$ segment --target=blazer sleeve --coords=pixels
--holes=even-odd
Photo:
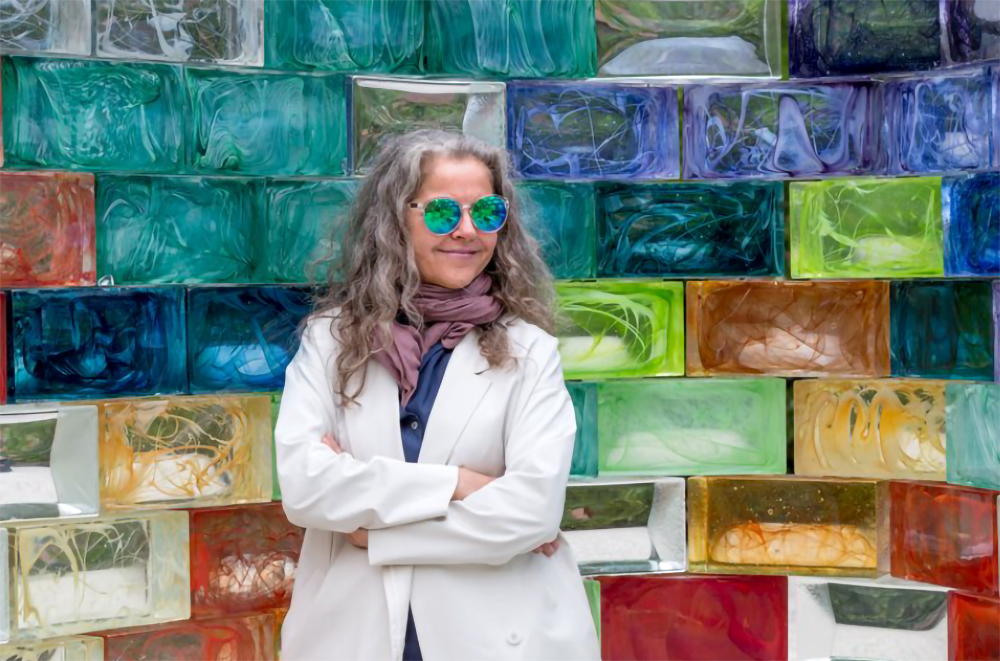
[[[307,327],[298,350],[288,368],[275,434],[277,469],[284,509],[289,521],[298,526],[348,533],[360,528],[377,529],[445,515],[458,481],[458,467],[410,463],[386,457],[375,457],[367,461],[358,460],[347,453],[338,454],[322,443],[322,436],[328,432],[336,436],[335,398],[332,390],[333,340],[320,342],[318,335],[330,332],[314,319]],[[364,439],[350,439],[356,444]]]
[[[562,516],[576,429],[574,409],[564,382],[555,339],[546,335],[545,347],[537,361],[528,360],[535,373],[527,397],[506,439],[506,473],[463,500],[450,503],[446,516],[369,532],[368,554],[371,565],[476,564],[500,565],[557,537]]]

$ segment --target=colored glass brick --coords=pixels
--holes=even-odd
[[[266,249],[259,235],[259,220],[263,213],[260,185],[252,179],[195,177],[159,177],[100,175],[98,179],[98,270],[101,276],[112,276],[114,284],[251,283],[256,249]]]
[[[11,538],[6,569],[10,578],[0,586],[0,596],[11,605],[10,622],[12,638],[46,638],[112,628],[186,619],[190,615],[188,525],[186,512],[160,512],[103,517],[86,521],[22,524],[8,529]]]
[[[994,172],[944,178],[942,191],[944,230],[945,273],[950,276],[1000,276],[1000,173]]]
[[[101,500],[105,509],[132,509],[158,507],[199,507],[271,501],[271,437],[270,400],[267,396],[248,397],[216,396],[111,401],[102,405],[101,464]]]
[[[785,382],[780,379],[657,379],[630,381],[610,381],[598,385],[598,423],[599,473],[603,475],[694,475],[711,474],[784,473],[786,464],[785,403]]]
[[[42,399],[75,399],[179,393],[187,388],[186,366],[183,359],[185,342],[184,327],[183,291],[177,288],[90,288],[50,290],[23,290],[12,293],[12,367],[14,396],[21,402]]]
[[[193,109],[193,134],[190,146],[191,167],[203,173],[235,173],[253,175],[317,175],[334,176],[346,173],[348,156],[346,90],[344,78],[336,74],[307,74],[244,72],[192,68],[186,70],[185,78]]]
[[[556,285],[563,320],[558,330],[559,346],[565,377],[571,379],[680,375],[684,373],[683,338],[683,284],[648,281],[604,281],[597,283]]]
[[[187,107],[179,67],[161,64],[117,63],[79,60],[4,58],[2,66],[4,154],[6,166],[82,170],[174,171],[182,166]]]
[[[0,51],[6,54],[20,53],[25,54],[68,55],[88,56],[91,51],[91,0],[59,0],[38,2],[4,2],[0,9]]]
[[[606,185],[598,189],[598,272],[601,277],[645,276],[679,277],[778,276],[784,273],[784,235],[783,192],[781,183],[741,182],[730,184],[701,184],[695,183]]]
[[[592,478],[598,476],[598,417],[597,413],[598,399],[597,385],[593,383],[575,382],[567,382],[566,385],[574,407],[577,428],[570,472],[570,478]]]
[[[104,650],[102,638],[91,636],[67,636],[43,640],[29,640],[12,642],[7,644],[0,644],[0,657],[6,661],[58,661],[62,660],[71,661],[104,661]]]
[[[663,2],[655,0],[597,0],[597,41],[600,76],[719,75],[781,77],[781,3],[773,0],[742,0]]]
[[[789,31],[789,70],[792,77],[802,78],[933,69],[941,64],[941,27],[939,17],[940,0],[915,0],[883,2],[869,2],[864,0],[791,0],[788,9]]]
[[[994,370],[991,286],[987,281],[900,281],[891,283],[891,329],[892,375],[897,376],[952,379],[991,379]]]
[[[986,69],[892,80],[886,84],[885,101],[887,144],[889,150],[891,172],[904,174],[944,172],[954,170],[977,170],[989,168],[996,141],[1000,140],[995,113],[994,86],[991,70]]]
[[[996,595],[998,567],[997,532],[997,491],[937,483],[892,481],[889,487],[891,499],[891,571],[893,576],[949,587],[979,594]]]
[[[281,398],[281,392],[270,394],[271,404],[271,442],[272,464],[272,501],[281,501],[282,497],[280,483],[277,470],[276,451],[276,447],[274,433],[280,408]]]
[[[590,185],[544,181],[526,181],[517,183],[516,188],[521,215],[525,225],[536,240],[540,243],[543,255],[553,276],[558,279],[587,279],[596,277],[596,209],[593,189]]]
[[[674,179],[679,175],[678,101],[676,88],[654,84],[594,83],[525,83],[509,84],[507,106],[508,146],[515,169],[525,178],[574,179]]]
[[[988,0],[943,0],[943,15],[946,40],[945,56],[949,63],[963,63],[993,61],[1000,60],[1000,17],[993,3]]]
[[[305,289],[288,287],[208,287],[189,289],[187,302],[188,336],[188,365],[191,393],[207,393],[243,391],[266,391],[280,389],[284,383],[284,371],[298,347],[297,325],[311,312],[309,293]]]
[[[888,505],[883,481],[864,479],[820,479],[789,477],[693,477],[688,479],[688,552],[691,571],[713,573],[787,573],[875,577],[888,570]]]
[[[1000,490],[1000,384],[962,384],[952,383],[946,387],[948,440],[947,447],[947,479],[949,483],[996,490]]]
[[[5,292],[0,291],[0,405],[7,404],[8,388],[7,378],[8,366],[8,356],[10,352],[10,348],[7,341],[7,319],[8,315],[7,296]]]
[[[781,178],[809,178],[881,173],[886,167],[886,156],[881,137],[883,119],[882,90],[879,83],[878,82],[788,83],[690,86],[684,89],[683,151],[685,179],[711,179],[758,177]]]
[[[503,83],[483,82],[437,82],[355,77],[353,81],[353,149],[354,169],[356,173],[366,173],[385,142],[390,138],[421,129],[434,129],[458,131],[497,147],[503,147],[506,139],[505,108],[505,87]]]
[[[262,65],[264,57],[264,0],[96,0],[96,53],[98,57],[118,59],[145,59],[178,62],[256,66]]]
[[[948,596],[949,641],[948,652],[948,661],[997,661],[1000,657],[1000,600],[980,598],[958,592],[950,592]]]
[[[818,476],[945,480],[945,384],[939,381],[919,380],[845,380],[820,379],[794,381],[794,461],[796,475]]]
[[[594,0],[429,0],[427,7],[427,25],[424,54],[428,71],[456,77],[525,78],[585,78],[593,76],[595,71],[596,45],[594,26]]]
[[[193,616],[200,618],[287,606],[290,599],[304,531],[288,522],[280,503],[195,510],[191,511],[191,599]]]
[[[994,380],[1000,383],[1000,281],[993,282],[993,323],[994,345]]]
[[[265,191],[267,222],[266,249],[261,250],[254,277],[259,283],[307,283],[311,281],[325,282],[329,268],[339,265],[347,232],[350,209],[360,184],[356,179],[319,181],[301,180],[268,180]]]
[[[685,489],[681,478],[661,478],[654,481],[615,481],[603,480],[568,485],[564,513],[560,528],[570,546],[583,574],[628,573],[654,571],[682,571],[687,567],[684,533]]]
[[[100,506],[98,488],[98,423],[97,410],[94,406],[63,407],[8,406],[0,408],[0,463],[0,520],[56,519],[66,517],[98,515]]]
[[[691,376],[722,374],[766,374],[790,376],[885,376],[889,368],[888,285],[883,282],[733,282],[706,281],[687,283],[687,373]]]
[[[179,660],[184,659],[218,661],[229,659],[252,659],[260,661],[275,661],[274,618],[271,613],[252,613],[234,616],[181,621],[164,624],[104,631],[97,634],[103,638],[105,651],[103,659],[107,661],[123,661],[163,659]]]
[[[788,613],[787,578],[779,576],[610,576],[601,578],[602,657],[606,659],[636,659],[670,661],[690,661],[696,659],[725,659],[729,661],[775,661],[787,659]]]
[[[94,180],[92,175],[60,172],[0,172],[0,286],[92,285],[96,284],[95,267],[95,239]]]
[[[791,273],[793,278],[906,278],[944,275],[942,236],[941,179],[934,177],[923,178],[830,180],[790,183]]]
[[[425,9],[421,0],[365,0],[346,2],[339,0],[283,0],[266,3],[266,18],[267,66],[280,69],[315,69],[351,72],[379,72],[416,73],[419,62],[419,56],[425,33],[424,22]]]

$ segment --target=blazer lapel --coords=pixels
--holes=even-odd
[[[367,367],[367,381],[364,389],[358,398],[358,406],[349,406],[344,408],[344,419],[352,453],[355,458],[366,460],[378,455],[405,461],[399,424],[399,403],[398,386],[388,370],[374,360],[369,360]]]

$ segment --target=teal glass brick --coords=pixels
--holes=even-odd
[[[566,386],[569,392],[575,410],[577,429],[570,473],[570,477],[591,478],[598,476],[597,430],[598,426],[597,409],[597,384],[581,382],[567,382]]]
[[[342,255],[350,209],[360,184],[359,180],[343,179],[339,180],[269,180],[266,186],[267,227],[254,278],[258,283],[293,283],[322,282],[326,280],[329,266],[336,267]]]
[[[252,281],[255,253],[271,250],[260,231],[263,204],[261,182],[243,178],[98,175],[97,181],[98,277],[111,276],[116,284],[248,283]]]
[[[594,189],[586,184],[571,184],[537,181],[533,182],[520,182],[516,185],[522,218],[533,237],[539,242],[546,262],[554,277],[558,279],[587,279],[596,277],[596,215]]]
[[[420,50],[424,40],[424,0],[273,0],[266,3],[266,60],[268,68],[283,69],[310,69],[358,72],[414,73],[418,70]]]
[[[4,165],[12,167],[94,170],[175,171],[183,165],[186,106],[180,67],[160,64],[112,63],[93,61],[54,59],[2,58],[2,89]]]
[[[191,165],[194,170],[205,173],[231,173],[257,175],[296,176],[300,175],[335,176],[346,172],[348,154],[346,92],[343,76],[333,74],[255,73],[192,68],[186,70],[186,81],[192,105]]]
[[[964,485],[986,489],[1000,490],[1000,383],[964,383],[960,384],[948,384],[946,388],[946,478],[949,483]]]
[[[588,78],[596,74],[596,37],[594,0],[429,0],[425,51],[426,65],[429,72],[461,77],[542,78]]]

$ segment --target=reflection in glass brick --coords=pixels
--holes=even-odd
[[[943,0],[942,12],[947,45],[945,56],[949,63],[962,63],[996,61],[1000,60],[1000,13],[996,4],[990,0]]]

